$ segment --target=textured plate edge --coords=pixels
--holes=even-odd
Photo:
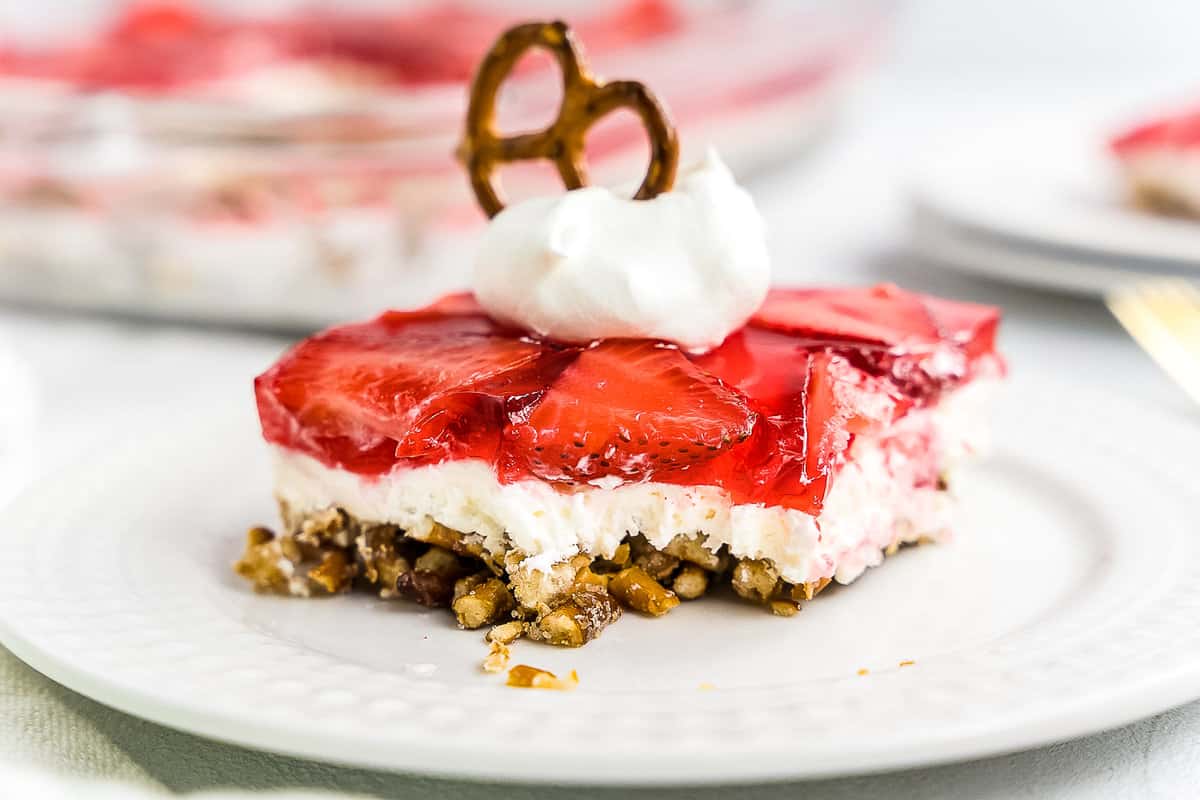
[[[791,770],[772,753],[759,761],[740,755],[736,762],[704,762],[684,776],[680,769],[655,771],[653,760],[634,764],[633,774],[606,772],[601,776],[586,772],[596,764],[589,760],[556,764],[551,768],[524,755],[504,765],[464,763],[451,768],[437,766],[445,748],[431,748],[433,767],[417,758],[385,761],[345,754],[331,754],[310,736],[301,735],[290,742],[266,748],[256,732],[272,736],[289,735],[286,730],[267,725],[243,734],[229,732],[227,723],[219,716],[199,713],[178,704],[164,704],[145,694],[93,676],[49,656],[0,621],[0,642],[25,664],[64,687],[108,708],[187,734],[264,753],[309,760],[345,767],[477,782],[497,781],[513,784],[592,786],[713,786],[811,780],[879,774],[907,769],[942,766],[1016,753],[1109,731],[1156,715],[1200,698],[1200,664],[1180,675],[1159,676],[1123,690],[1114,701],[1102,705],[1080,699],[1074,712],[1053,715],[1053,729],[1034,735],[1025,735],[1030,725],[1046,725],[1046,719],[1016,719],[1004,728],[978,732],[952,730],[907,749],[890,747],[867,758],[861,751],[845,761],[834,760]]]

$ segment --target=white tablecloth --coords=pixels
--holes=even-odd
[[[1109,103],[1179,89],[1188,68],[1200,73],[1194,38],[1200,15],[1193,9],[1190,24],[1173,16],[1186,4],[1101,2],[980,4],[927,0],[904,20],[889,72],[869,89],[820,156],[756,179],[752,185],[769,225],[779,281],[848,282],[887,280],[956,297],[1000,304],[1008,313],[1001,342],[1017,371],[1025,365],[1060,369],[1079,382],[1132,395],[1148,406],[1200,421],[1200,413],[1150,364],[1096,302],[1037,294],[940,273],[904,255],[903,176],[935,132],[970,117],[1029,116],[1070,103]],[[328,791],[405,798],[493,798],[497,790],[490,786],[344,769],[259,753],[203,740],[124,716],[54,685],[0,649],[0,796],[130,796],[135,787],[152,792]],[[286,345],[282,339],[103,319],[81,319],[0,308],[0,337],[18,349],[32,368],[39,389],[38,470],[47,472],[152,408],[170,408],[173,401],[201,395],[222,403],[251,403],[250,379]],[[883,776],[737,790],[740,797],[926,798],[1195,797],[1200,783],[1200,703],[1115,731],[1026,753]],[[1061,39],[1086,21],[1087,36],[1064,45],[1062,71],[1072,81],[1044,81],[1046,70],[1055,71],[1053,42],[1030,30],[1048,19]],[[636,797],[629,791],[507,787],[504,797]],[[1141,47],[1142,70],[1111,67],[1110,50],[1122,41]],[[647,793],[655,796],[724,797],[729,789]],[[1155,17],[1157,35],[1128,22]],[[979,90],[982,72],[993,75],[986,91]]]

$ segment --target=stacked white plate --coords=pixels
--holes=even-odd
[[[1006,281],[1083,294],[1102,294],[1115,286],[1142,278],[1164,275],[1200,278],[1200,223],[1162,218],[1130,207],[1114,160],[1104,147],[1105,127],[1062,122],[1028,126],[1015,121],[984,130],[964,133],[953,147],[940,151],[936,161],[925,168],[913,186],[914,244],[918,253],[936,265]]]

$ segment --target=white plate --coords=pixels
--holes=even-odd
[[[1120,284],[1150,274],[1186,275],[1200,279],[1200,223],[1162,218],[1129,207],[1114,163],[1103,147],[1104,125],[1053,123],[999,126],[985,132],[961,133],[959,146],[940,149],[936,162],[927,166],[914,185],[914,242],[918,251],[940,265],[1008,281],[1095,295]]]
[[[24,486],[32,469],[32,455],[34,412],[35,408],[33,382],[26,366],[0,342],[0,449],[0,505],[4,504]]]
[[[34,668],[100,702],[173,727],[258,748],[368,767],[539,782],[640,783],[730,782],[854,773],[949,761],[1029,747],[1118,725],[1200,696],[1200,539],[1195,534],[1200,431],[1194,423],[1028,377],[1007,389],[994,457],[964,477],[961,491],[968,516],[955,543],[906,550],[856,584],[829,592],[787,620],[720,597],[686,605],[659,621],[629,615],[582,651],[518,642],[514,660],[561,671],[577,668],[582,684],[573,694],[510,689],[477,669],[485,650],[480,633],[456,631],[447,614],[361,597],[306,600],[256,596],[229,570],[247,525],[272,518],[265,459],[250,416],[229,420],[206,409],[179,410],[186,427],[125,432],[124,441],[29,494],[5,515],[6,555],[0,562],[0,640]]]

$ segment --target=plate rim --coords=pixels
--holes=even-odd
[[[994,232],[982,231],[944,216],[936,209],[918,200],[913,203],[910,223],[911,251],[931,265],[941,269],[976,276],[1008,285],[1026,286],[1089,297],[1101,297],[1109,291],[1134,282],[1162,277],[1200,278],[1200,271],[1187,268],[1181,270],[1120,268],[1109,254],[1092,261],[1089,251],[1047,246]]]
[[[910,212],[910,235],[913,248],[942,268],[991,277],[1004,282],[1096,295],[1122,283],[1163,274],[1200,280],[1200,223],[1164,219],[1121,206],[1093,212],[1098,223],[1119,217],[1124,223],[1148,233],[1140,242],[1128,235],[1089,240],[1081,232],[1084,209],[1064,204],[1064,219],[1074,220],[1069,230],[1054,230],[1052,226],[1033,227],[1007,213],[1005,204],[994,204],[992,213],[980,213],[981,203],[959,202],[965,191],[956,166],[966,165],[985,177],[990,155],[1019,152],[1013,138],[1026,145],[1025,150],[1063,152],[1067,158],[1086,159],[1092,179],[1098,186],[1107,173],[1116,173],[1116,164],[1103,158],[1099,141],[1104,130],[1115,127],[1106,119],[1085,119],[1063,115],[1045,115],[1041,120],[1016,130],[1011,119],[1000,126],[976,127],[962,131],[915,171],[904,187]],[[1043,166],[1047,159],[1043,156],[1034,163],[1050,186],[1062,184],[1063,178]],[[1170,238],[1170,248],[1155,247],[1149,234],[1156,231]],[[1011,269],[1012,262],[1033,261],[1045,269]],[[1194,257],[1181,241],[1185,239],[1196,241]],[[1091,226],[1104,231],[1103,224]]]
[[[1170,710],[1200,698],[1200,669],[1194,670],[1187,682],[1160,676],[1123,691],[1117,710],[1098,711],[1095,705],[1058,717],[1056,728],[1034,735],[1021,735],[1023,725],[1015,720],[1007,729],[960,738],[957,747],[951,743],[956,737],[944,737],[949,741],[924,743],[908,750],[874,752],[871,764],[862,764],[862,755],[796,771],[766,758],[748,763],[745,769],[733,774],[703,773],[684,779],[667,772],[615,773],[601,779],[557,770],[542,780],[530,780],[531,768],[510,769],[465,763],[449,767],[443,761],[428,765],[415,760],[408,764],[331,754],[317,745],[289,744],[264,745],[262,739],[248,733],[240,735],[222,727],[222,717],[202,714],[182,706],[159,704],[146,696],[51,658],[0,620],[0,645],[40,674],[100,705],[186,734],[259,752],[348,768],[480,783],[496,782],[511,785],[564,785],[586,787],[667,787],[718,786],[803,781],[884,774],[900,770],[943,766],[1026,751],[1106,732]],[[283,728],[265,726],[255,729],[266,735],[279,735]],[[942,750],[936,755],[926,752],[930,747]]]

